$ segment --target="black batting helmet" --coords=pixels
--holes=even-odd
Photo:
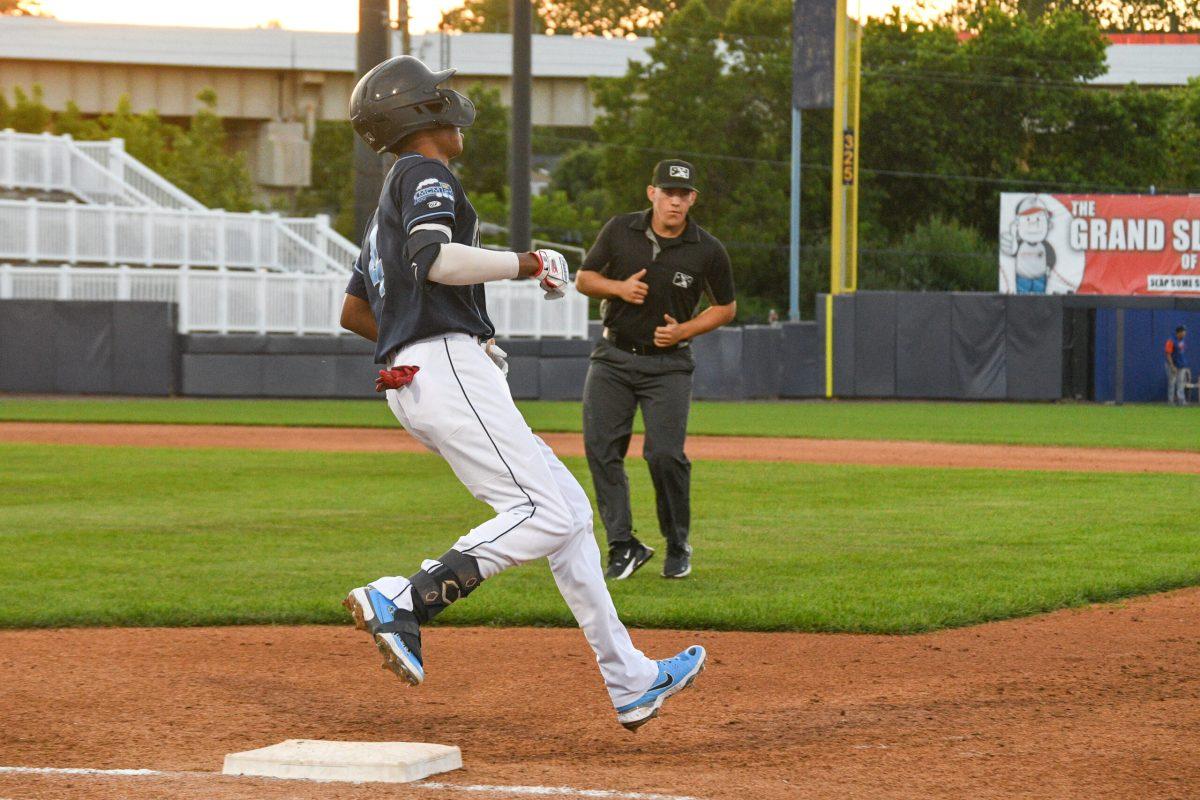
[[[455,69],[432,72],[420,59],[406,55],[391,58],[375,66],[360,79],[352,94],[350,102],[350,119],[355,132],[378,153],[386,152],[414,131],[442,126],[469,127],[475,119],[475,108],[468,98],[450,89],[441,89],[437,85],[454,75]]]

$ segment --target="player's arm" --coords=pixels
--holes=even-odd
[[[373,342],[378,338],[377,323],[369,302],[361,264],[362,258],[361,254],[354,266],[346,291],[342,309],[340,323],[343,328]]]
[[[561,296],[561,289],[567,280],[565,259],[553,251],[526,253],[495,251],[454,242],[458,185],[444,165],[429,163],[417,166],[407,173],[399,188],[398,204],[401,208],[407,237],[404,255],[416,282],[428,281],[441,284],[462,286],[525,277],[539,279],[548,296]]]
[[[491,250],[452,242],[452,231],[447,225],[438,223],[424,223],[416,226],[410,233],[407,254],[420,274],[423,270],[427,280],[446,285],[471,285],[483,282],[509,279],[539,277],[543,268],[542,261],[536,253],[530,252],[521,253]]]

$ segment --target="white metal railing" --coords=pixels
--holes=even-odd
[[[238,213],[215,210],[187,210],[145,206],[94,205],[30,200],[0,200],[0,259],[73,264],[137,264],[147,266],[203,266],[346,274],[350,267],[329,256],[284,225],[278,215],[255,212]]]
[[[106,169],[120,181],[156,205],[169,208],[201,210],[207,207],[126,152],[121,138],[100,141],[85,141],[73,142],[76,148]],[[72,142],[71,137],[64,135],[68,147]]]
[[[359,254],[360,248],[331,227],[329,215],[319,214],[311,218],[280,218],[282,225],[311,244],[319,251],[329,258],[342,265],[348,270],[352,268]]]
[[[0,263],[0,299],[98,300],[136,300],[178,303],[178,332],[341,334],[340,313],[347,279],[343,274],[193,269],[188,267],[153,269],[141,267],[16,266]],[[507,281],[487,284],[488,310],[500,336],[587,338],[587,298],[571,290],[562,301],[545,301],[537,284],[531,281]]]
[[[125,152],[122,139],[77,143],[70,135],[26,134],[7,129],[0,133],[0,186],[42,191],[56,191],[72,194],[85,202],[131,206],[156,206],[196,210],[205,209],[202,204]]]
[[[588,338],[588,298],[569,286],[566,296],[559,300],[546,301],[536,281],[528,280],[490,282],[486,284],[487,306],[488,313],[500,336]]]

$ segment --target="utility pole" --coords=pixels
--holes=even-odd
[[[390,20],[388,0],[359,0],[359,27],[356,43],[356,76],[360,78],[375,66],[389,57]],[[354,233],[356,242],[362,241],[368,223],[377,206],[383,180],[383,160],[360,138],[356,136],[354,147]]]
[[[398,26],[401,33],[401,53],[404,55],[412,55],[412,49],[411,34],[409,28],[410,19],[409,16],[409,4],[408,0],[398,0]]]
[[[512,42],[512,99],[511,108],[512,124],[509,159],[510,201],[509,227],[511,248],[515,251],[527,251],[531,249],[531,212],[530,189],[531,157],[531,70],[532,0],[511,0]]]

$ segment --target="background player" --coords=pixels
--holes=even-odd
[[[490,505],[497,515],[464,535],[442,557],[426,560],[410,577],[384,577],[351,591],[344,602],[361,628],[370,632],[389,669],[415,686],[425,678],[419,626],[502,569],[546,556],[557,585],[591,646],[621,724],[632,730],[654,717],[665,699],[688,686],[705,665],[705,649],[693,645],[671,659],[654,662],[634,647],[608,593],[593,532],[591,506],[582,488],[540,438],[533,434],[514,404],[502,371],[502,355],[479,346],[495,334],[486,310],[484,281],[525,277],[538,279],[548,299],[562,296],[569,278],[565,260],[558,252],[510,253],[478,248],[478,218],[447,163],[464,149],[461,129],[472,124],[476,112],[467,97],[437,86],[455,71],[432,72],[418,59],[401,55],[377,66],[361,78],[351,98],[350,118],[357,133],[378,153],[391,152],[398,156],[386,179],[345,298],[342,326],[376,342],[376,360],[391,367],[380,372],[377,388],[386,389],[389,406],[402,425],[430,450],[442,456],[474,497]],[[364,491],[387,491],[363,475]]]

